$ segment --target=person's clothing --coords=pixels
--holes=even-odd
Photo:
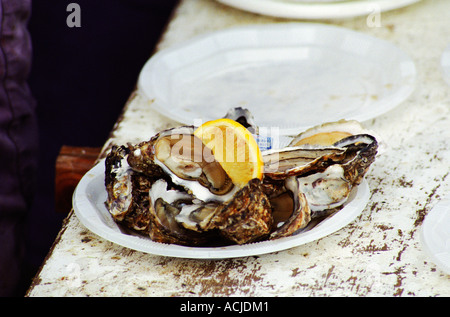
[[[177,0],[11,0],[0,0],[0,296],[23,296],[49,250],[61,226],[64,215],[56,214],[54,208],[54,193],[55,161],[62,145],[102,147],[135,85],[140,70],[151,54]],[[81,11],[79,27],[70,27],[67,23],[69,3],[77,3]]]
[[[26,264],[29,272],[28,285],[45,258],[60,229],[66,215],[56,213],[54,207],[54,196],[55,162],[62,145],[101,147],[106,141],[135,86],[141,69],[154,50],[155,45],[162,33],[177,0],[34,0],[28,27],[31,37],[33,51],[32,66],[29,78],[29,85],[37,104],[36,108],[39,125],[39,139],[40,149],[37,187],[32,208],[27,218]],[[69,27],[66,20],[73,11],[67,8],[72,2],[79,5],[79,26]]]
[[[24,249],[25,233],[24,228],[25,218],[32,202],[37,166],[38,137],[37,124],[35,113],[35,104],[27,84],[31,63],[31,44],[27,26],[31,10],[31,0],[0,0],[0,296],[11,296],[15,295],[17,284],[20,279]]]

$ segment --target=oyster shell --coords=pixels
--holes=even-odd
[[[117,222],[124,223],[126,227],[130,228],[137,231],[143,231],[148,232],[150,221],[148,209],[148,191],[151,185],[151,179],[143,175],[132,170],[128,164],[126,159],[129,152],[128,148],[122,146],[120,147],[114,146],[105,161],[105,183],[107,194],[107,199],[105,203],[110,213]]]
[[[318,146],[329,146],[334,144],[340,140],[350,136],[365,134],[374,135],[374,132],[368,130],[363,127],[360,122],[353,120],[343,120],[345,119],[334,122],[327,122],[310,128],[294,137],[291,141],[288,146],[299,146],[307,144]]]
[[[249,110],[245,108],[239,107],[235,107],[237,108],[233,108],[228,111],[224,118],[228,118],[233,120],[239,123],[243,126],[248,129],[250,133],[257,135],[259,132],[259,128],[255,121],[253,116]]]
[[[151,227],[148,233],[151,239],[158,242],[179,244],[182,245],[199,245],[204,244],[208,241],[209,235],[205,235],[201,234],[200,225],[208,216],[203,214],[201,219],[193,219],[189,217],[188,221],[180,220],[180,217],[183,213],[183,209],[189,206],[195,206],[197,210],[205,207],[200,204],[193,203],[193,196],[183,191],[175,189],[169,189],[166,181],[160,179],[153,183],[148,193],[149,197],[149,213],[151,221]],[[211,208],[211,213],[214,214],[215,208]],[[191,222],[195,222],[194,226]],[[193,215],[196,213],[190,213]]]
[[[305,194],[311,211],[317,212],[342,206],[347,200],[352,189],[358,185],[375,159],[378,145],[376,140],[372,135],[363,134],[346,137],[327,147],[322,147],[306,145],[301,145],[263,153],[265,165],[265,183],[274,180],[281,180],[291,177],[296,177],[299,182],[300,191]]]
[[[235,195],[231,201],[227,204],[216,214],[212,220],[210,227],[219,229],[221,234],[228,239],[236,243],[241,244],[252,242],[260,240],[269,235],[272,229],[273,219],[271,206],[267,197],[262,190],[259,179],[253,179]]]
[[[167,185],[162,179],[155,182],[150,191],[150,212],[155,228],[150,231],[150,236],[154,241],[191,245],[208,242],[215,235],[219,234],[230,242],[241,244],[259,240],[268,235],[272,228],[271,208],[266,197],[259,187],[259,179],[254,179],[237,193],[229,203],[225,204],[217,202],[204,202],[194,198],[185,192],[165,189]],[[198,233],[207,233],[204,236]],[[218,240],[217,235],[213,238]]]
[[[109,211],[114,218],[120,221],[122,221],[125,216],[132,208],[132,178],[131,180],[132,171],[128,164],[126,157],[130,151],[124,146],[119,147],[117,146],[113,146],[105,161],[105,185],[108,196],[106,202]]]
[[[151,177],[160,176],[169,176],[173,183],[182,186],[198,199],[205,201],[219,201],[223,202],[231,199],[238,189],[233,183],[221,166],[215,159],[211,152],[193,133],[195,127],[180,127],[163,131],[158,134],[149,141],[143,142],[136,146],[130,145],[130,153],[128,159],[128,163],[134,170],[139,171]]]
[[[307,226],[311,219],[311,214],[308,202],[305,195],[300,190],[298,179],[295,177],[290,177],[285,180],[284,185],[285,190],[280,194],[274,197],[270,198],[270,203],[271,203],[275,228],[270,235],[270,239],[275,239],[291,235],[303,228]]]

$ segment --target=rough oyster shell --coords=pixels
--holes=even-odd
[[[126,158],[129,152],[128,148],[124,146],[119,147],[113,146],[105,161],[105,167],[106,171],[105,176],[105,186],[108,194],[106,204],[111,215],[117,220],[122,221],[124,217],[132,208],[132,182],[131,177],[132,171],[128,164]]]
[[[290,177],[285,180],[284,185],[285,190],[280,194],[269,199],[272,207],[272,214],[275,224],[275,228],[270,235],[270,239],[275,239],[292,235],[300,229],[304,228],[311,221],[311,214],[308,202],[304,193],[300,191],[298,180],[296,177]]]
[[[105,203],[109,211],[115,220],[119,222],[124,223],[127,227],[137,231],[148,231],[150,221],[148,209],[148,191],[151,185],[151,179],[139,173],[134,172],[128,164],[126,159],[129,152],[128,148],[123,146],[119,147],[114,146],[105,161],[105,166],[106,170],[105,177],[105,183],[107,194],[107,199]]]
[[[233,108],[228,111],[224,118],[228,118],[233,120],[239,123],[243,126],[248,129],[250,133],[257,135],[259,132],[259,128],[255,121],[253,116],[249,110],[245,108],[239,107],[235,107],[237,108]]]
[[[260,240],[269,235],[272,229],[273,220],[271,206],[267,197],[262,190],[259,179],[253,179],[234,196],[232,200],[219,211],[212,220],[210,227],[219,229],[221,234],[228,239],[234,241],[235,243],[242,244]]]

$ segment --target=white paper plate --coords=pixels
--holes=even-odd
[[[374,14],[378,14],[382,12],[399,8],[418,2],[419,0],[347,0],[256,0],[216,0],[219,2],[243,10],[264,15],[286,18],[291,18],[295,19],[299,18],[308,19],[349,18],[359,16]]]
[[[450,275],[450,197],[437,203],[435,207],[427,214],[422,225],[421,230],[422,244],[434,263],[446,273]]]
[[[368,120],[389,111],[407,98],[414,89],[416,70],[413,61],[403,52],[388,42],[343,28],[313,23],[279,23],[281,24],[255,25],[229,29],[205,35],[155,54],[144,66],[139,77],[139,88],[150,99],[155,101],[151,105],[159,112],[184,124],[200,124],[205,121],[223,117],[232,107],[246,107],[252,112],[258,125],[269,129],[278,128],[281,135],[296,134],[314,125],[342,119]]]
[[[450,85],[450,45],[448,45],[442,54],[441,59],[442,75],[446,83]]]
[[[81,180],[74,193],[73,200],[74,213],[83,225],[94,233],[105,239],[125,247],[140,251],[157,255],[174,257],[210,259],[232,258],[265,254],[292,248],[324,237],[344,227],[356,218],[362,211],[368,202],[370,195],[370,191],[366,180],[352,193],[352,197],[344,208],[337,213],[323,221],[311,229],[296,235],[271,241],[266,241],[243,245],[237,245],[222,247],[188,247],[171,244],[165,244],[154,242],[148,238],[141,236],[125,234],[113,220],[105,206],[107,195],[104,184],[104,160],[102,160],[87,173]]]

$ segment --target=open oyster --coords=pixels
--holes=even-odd
[[[147,142],[143,142],[135,146],[129,144],[130,152],[128,160],[131,167],[135,170],[143,173],[151,177],[155,175],[165,175],[170,177],[173,183],[184,187],[193,195],[197,198],[204,201],[219,201],[223,202],[231,199],[238,189],[233,183],[221,166],[215,159],[210,150],[193,134],[195,128],[186,126],[173,129],[166,130],[159,133]]]
[[[294,138],[288,147],[263,153],[265,165],[265,181],[282,180],[292,177],[297,178],[300,192],[304,193],[312,212],[319,215],[321,211],[330,210],[342,206],[348,198],[352,189],[359,184],[370,166],[374,162],[378,147],[377,139],[372,134],[356,134],[362,132],[367,132],[355,121],[341,121],[334,123],[329,123],[311,129]]]
[[[271,239],[274,239],[291,235],[303,228],[311,221],[311,214],[308,202],[307,202],[305,194],[300,191],[300,189],[297,178],[293,177],[288,177],[284,183],[284,190],[276,195],[269,198],[270,203],[272,207],[272,215],[276,226],[270,236]]]
[[[310,128],[294,137],[288,146],[299,146],[308,144],[318,146],[328,146],[332,145],[338,141],[347,137],[356,135],[367,134],[375,136],[373,132],[366,129],[356,120],[341,120],[334,122],[329,122]]]
[[[106,205],[114,219],[125,226],[158,242],[197,246],[225,244],[243,244],[268,239],[276,239],[294,234],[309,224],[312,219],[343,207],[353,188],[359,184],[375,158],[378,145],[376,138],[354,121],[341,121],[322,125],[308,130],[294,138],[288,147],[264,152],[264,175],[262,180],[254,179],[244,186],[236,186],[211,152],[194,134],[194,127],[188,126],[162,131],[147,141],[134,145],[113,146],[105,161],[105,184],[108,195]],[[228,112],[227,117],[240,122],[255,133],[259,130],[247,109],[237,108]]]
[[[135,173],[128,164],[127,157],[129,150],[125,145],[120,147],[114,146],[105,161],[105,184],[107,192],[107,196],[106,205],[109,211],[115,220],[122,223],[127,227],[137,231],[149,232],[148,231],[150,221],[148,209],[148,191],[153,180],[139,173]]]

